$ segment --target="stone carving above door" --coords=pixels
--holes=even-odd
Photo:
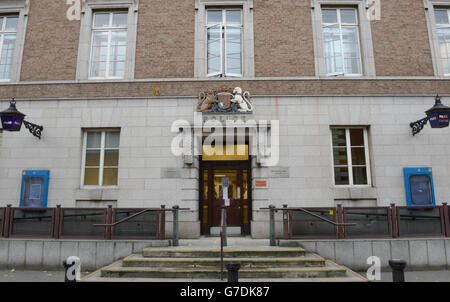
[[[241,87],[237,87],[233,88],[227,87],[221,87],[218,89],[209,89],[205,91],[200,92],[199,96],[199,100],[197,106],[197,111],[205,113],[253,113],[253,106],[250,100],[252,95],[247,91],[243,92]]]

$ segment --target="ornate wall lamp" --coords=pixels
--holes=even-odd
[[[13,98],[10,102],[10,107],[6,110],[0,112],[0,116],[3,130],[8,131],[20,131],[23,122],[28,130],[29,128],[29,132],[40,139],[41,137],[41,132],[43,131],[43,127],[24,120],[24,118],[26,115],[18,111],[15,106],[16,102]]]
[[[412,130],[413,135],[419,133],[427,123],[429,121],[432,128],[444,128],[449,126],[450,107],[446,106],[441,103],[441,99],[438,94],[435,99],[435,103],[433,107],[425,111],[427,117],[417,121],[410,123]]]

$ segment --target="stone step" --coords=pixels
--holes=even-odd
[[[125,267],[187,267],[191,268],[204,267],[220,267],[221,262],[219,258],[153,258],[143,257],[140,255],[134,254],[123,259],[122,265]],[[241,268],[255,268],[278,267],[290,267],[294,266],[299,267],[316,267],[325,266],[325,259],[311,255],[307,257],[294,257],[272,258],[244,258],[240,257],[232,258],[224,258],[224,263],[234,262],[238,262],[241,264]]]
[[[142,251],[142,256],[149,258],[220,258],[220,249],[203,250],[181,249],[163,249],[147,248]],[[305,256],[306,252],[303,248],[277,248],[279,249],[253,250],[249,249],[245,250],[224,250],[223,252],[224,258],[243,258],[260,257],[298,257]]]
[[[207,279],[220,278],[220,269],[214,268],[201,268],[179,267],[170,268],[166,267],[124,267],[120,263],[107,267],[101,270],[101,277],[142,278],[170,278]],[[329,265],[322,267],[312,267],[266,268],[261,269],[253,268],[244,268],[239,270],[239,278],[252,278],[256,279],[261,278],[314,278],[337,277],[345,277],[347,272],[345,268]],[[224,273],[226,274],[226,269]]]

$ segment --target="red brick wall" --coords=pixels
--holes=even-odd
[[[299,76],[315,76],[314,54],[310,0],[254,0],[254,21],[255,76],[260,77]],[[135,77],[139,79],[146,78],[162,78],[185,77],[189,78],[194,76],[195,17],[194,0],[177,0],[176,5],[170,0],[140,0],[139,7],[136,54]],[[433,69],[423,0],[382,0],[381,5],[381,20],[371,22],[377,76],[433,76]],[[66,17],[66,12],[69,7],[65,1],[39,0],[31,2],[22,64],[21,81],[75,80],[80,27],[80,21],[69,21]]]
[[[259,77],[282,76],[314,76],[315,72],[314,59],[314,54],[310,0],[254,0],[254,38],[255,42],[254,46],[255,58],[255,76]]]
[[[430,76],[434,75],[430,46],[423,0],[381,0],[381,20],[372,22],[372,33],[376,70],[377,76]]]
[[[140,0],[139,5],[138,27],[137,34],[135,78],[194,77],[194,53],[195,11],[194,0],[173,1],[167,0]]]
[[[69,21],[66,16],[67,9],[69,8],[65,1],[45,0],[39,0],[35,1],[30,1],[30,7],[22,62],[21,79],[23,81],[69,80],[74,80],[76,73],[78,46],[80,30],[80,21]]]

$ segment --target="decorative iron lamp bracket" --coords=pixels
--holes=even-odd
[[[25,126],[29,131],[30,133],[36,137],[41,138],[41,133],[43,130],[43,126],[40,126],[30,122],[24,120],[23,122]]]
[[[410,126],[412,129],[413,136],[419,133],[427,123],[429,119],[427,117],[424,118],[414,122],[410,123]]]

